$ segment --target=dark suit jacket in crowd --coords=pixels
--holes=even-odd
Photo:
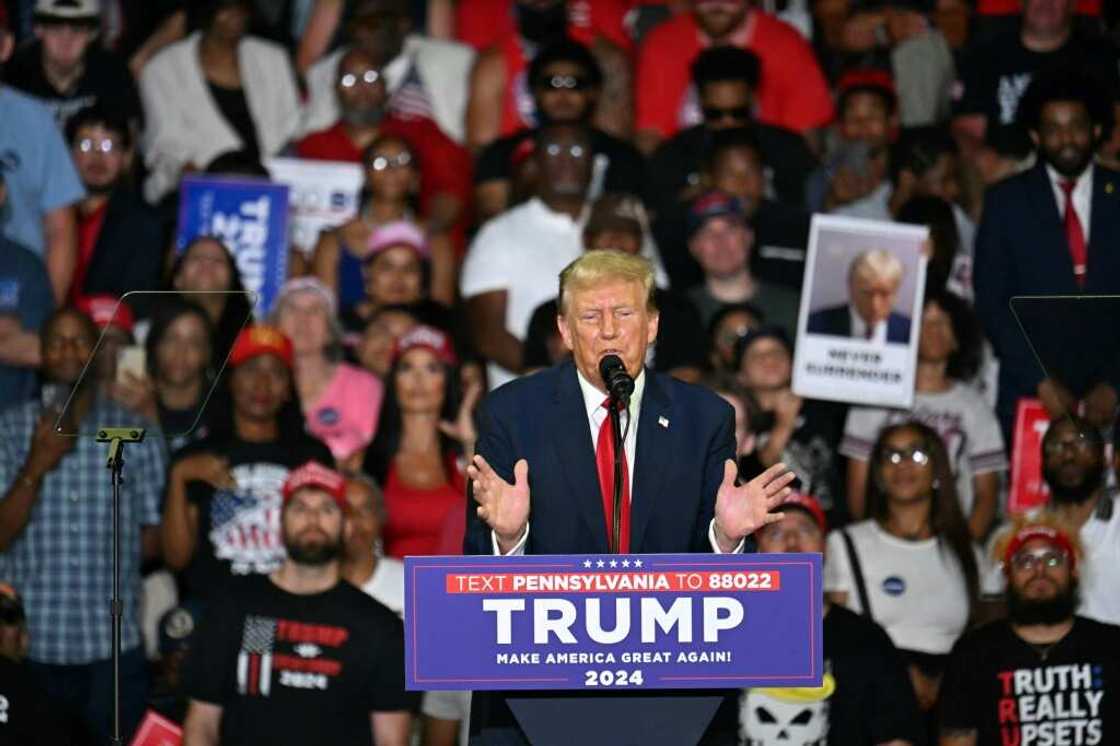
[[[118,296],[133,290],[156,290],[162,288],[162,272],[168,248],[168,237],[158,213],[147,205],[129,189],[119,188],[111,194],[101,231],[95,244],[91,262],[82,289],[84,295],[106,293]],[[130,299],[130,304],[139,316],[148,315],[150,304],[138,299]]]
[[[848,304],[824,309],[811,313],[808,320],[807,329],[808,333],[847,337],[852,337],[851,321]],[[903,314],[892,312],[887,319],[887,343],[909,344],[911,325],[911,319]]]
[[[522,457],[529,463],[530,527],[525,554],[608,553],[608,538],[590,428],[575,366],[570,361],[511,382],[491,393],[480,408],[480,428],[477,450],[504,480],[513,481],[513,465]],[[647,369],[638,427],[632,492],[631,551],[635,553],[711,552],[708,531],[726,459],[734,459],[734,413],[715,393]],[[471,734],[485,731],[502,743],[518,742],[519,735],[502,692],[477,692],[472,703]],[[476,517],[474,500],[468,500],[465,554],[493,554],[489,528]],[[671,696],[665,693],[642,696]]]
[[[977,313],[1000,361],[997,410],[1006,433],[1010,431],[1017,400],[1023,396],[1034,396],[1043,373],[1008,305],[1014,296],[1049,295],[1103,295],[1120,293],[1120,172],[1094,165],[1089,234],[1087,274],[1083,289],[1075,281],[1064,224],[1045,166],[1040,164],[1025,172],[1006,179],[988,189],[974,249],[974,283]],[[1076,355],[1076,350],[1067,349],[1067,354]]]

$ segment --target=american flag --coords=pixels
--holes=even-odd
[[[411,64],[407,73],[399,88],[393,94],[388,105],[392,112],[405,119],[433,118],[433,111],[431,101],[415,64]]]
[[[251,494],[241,494],[228,490],[223,489],[215,491],[211,505],[211,523],[213,528],[219,528],[236,517],[238,513],[253,508],[258,504],[259,500]]]
[[[247,616],[244,623],[241,650],[238,657],[237,673],[238,693],[243,694],[268,696],[270,689],[272,653],[276,638],[277,620],[265,617]]]

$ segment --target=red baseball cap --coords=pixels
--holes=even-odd
[[[135,317],[131,309],[126,303],[115,296],[108,294],[95,294],[79,297],[75,304],[78,310],[90,317],[98,328],[103,330],[111,326],[121,330],[130,335],[134,332]]]
[[[274,326],[263,324],[253,324],[243,329],[238,335],[232,347],[229,357],[229,366],[235,367],[259,355],[271,354],[281,359],[289,369],[293,366],[293,352],[292,343],[282,331]]]
[[[453,366],[459,363],[448,335],[442,331],[433,327],[421,325],[413,328],[398,339],[395,344],[393,354],[393,362],[397,361],[405,352],[415,348],[425,348],[430,350],[444,363]]]
[[[897,96],[897,90],[890,72],[875,68],[854,68],[843,73],[837,83],[837,90],[842,94],[854,89],[873,89],[880,90],[887,94],[893,99]]]
[[[810,514],[818,526],[822,534],[826,534],[828,530],[826,516],[818,500],[811,495],[795,491],[786,496],[780,507],[783,509],[790,508],[801,509]]]
[[[1026,525],[1019,529],[1012,537],[1008,543],[1002,558],[1004,570],[1006,573],[1012,559],[1022,548],[1025,544],[1033,540],[1042,540],[1066,554],[1069,559],[1071,569],[1076,567],[1077,558],[1075,549],[1068,535],[1060,529],[1050,526],[1036,523]]]
[[[298,490],[309,488],[315,489],[328,493],[344,512],[348,509],[348,503],[345,496],[346,480],[341,474],[317,462],[309,461],[301,466],[289,472],[282,489],[283,500],[285,505]]]

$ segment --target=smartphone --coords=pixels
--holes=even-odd
[[[144,347],[140,345],[131,345],[120,348],[117,356],[116,377],[118,382],[124,382],[125,374],[129,373],[138,378],[144,378],[146,374],[146,352]]]

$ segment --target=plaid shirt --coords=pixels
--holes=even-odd
[[[138,417],[107,400],[98,400],[83,422],[82,435],[56,468],[44,478],[26,526],[5,552],[0,553],[0,578],[16,586],[24,599],[31,641],[30,658],[39,663],[75,665],[108,659],[111,655],[112,533],[112,488],[106,462],[108,445],[94,441],[92,427],[138,425]],[[140,527],[158,524],[167,463],[162,437],[156,426],[148,426],[145,441],[126,445],[121,504],[121,593],[124,609],[122,624],[122,650],[129,650],[140,644],[139,611],[141,550]],[[9,490],[26,459],[41,407],[38,400],[16,405],[0,413],[0,500]]]

